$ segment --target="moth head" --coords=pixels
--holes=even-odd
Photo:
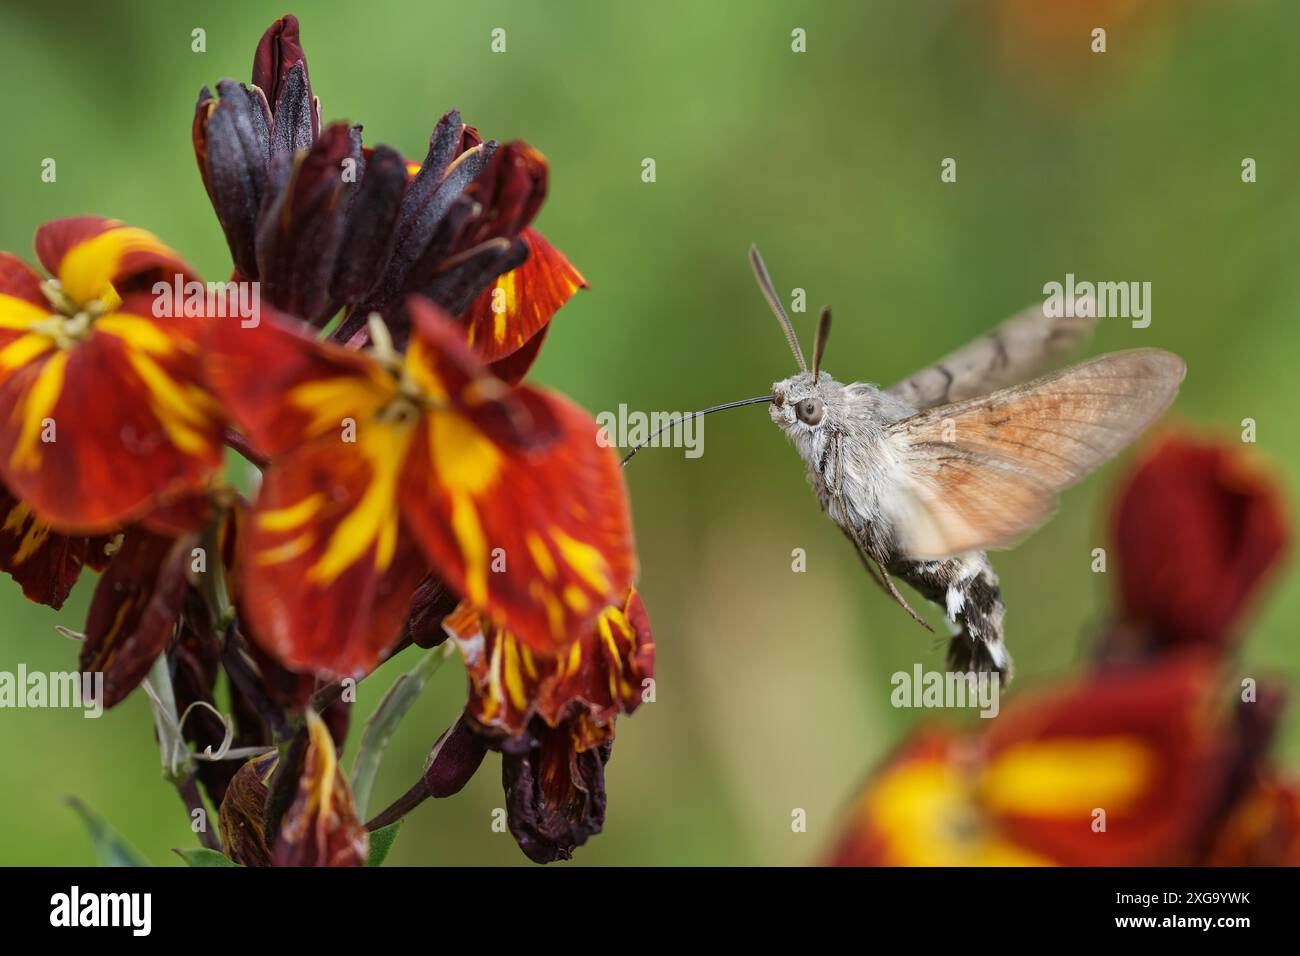
[[[811,431],[819,429],[836,420],[843,400],[842,393],[843,387],[828,374],[822,373],[814,380],[814,373],[805,371],[773,384],[769,414],[773,421],[787,431]]]

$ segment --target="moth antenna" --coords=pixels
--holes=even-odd
[[[684,422],[690,418],[699,417],[716,412],[756,404],[770,402],[776,398],[774,394],[767,395],[718,405],[702,410],[681,415],[652,432],[644,441],[633,447],[621,461],[621,465],[625,466],[640,450],[650,444],[652,440],[664,431]]]
[[[831,311],[829,306],[822,309],[815,339],[813,365],[813,383],[817,384],[821,364],[830,330],[831,322]]]
[[[755,245],[750,246],[749,255],[756,279],[763,295],[782,327],[788,342],[801,371],[807,372],[807,365],[791,322],[776,293],[770,276],[763,260]]]

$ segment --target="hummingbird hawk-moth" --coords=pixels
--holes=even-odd
[[[954,631],[947,655],[953,670],[995,670],[1007,679],[1013,664],[1003,642],[1004,602],[987,550],[1009,547],[1050,518],[1057,494],[1120,452],[1168,409],[1186,372],[1183,359],[1167,351],[1145,348],[1109,353],[1024,382],[1090,335],[1095,321],[1089,316],[1048,316],[1041,306],[1032,307],[909,378],[883,390],[870,383],[841,383],[821,368],[831,324],[830,309],[821,311],[810,368],[757,248],[749,254],[760,289],[782,327],[800,370],[773,385],[769,395],[708,409],[697,415],[747,404],[768,403],[770,416],[799,451],[822,509],[850,540],[866,572],[918,623],[931,629],[894,585],[896,577],[942,608]]]
[[[996,670],[1010,677],[1011,659],[1003,643],[1004,599],[986,551],[1010,546],[1050,518],[1057,495],[1124,449],[1169,407],[1185,374],[1185,361],[1169,351],[1145,348],[1109,353],[1017,385],[1087,337],[1095,324],[1091,317],[1048,317],[1040,305],[1023,312],[941,360],[887,389],[860,382],[844,385],[820,369],[830,329],[830,310],[821,311],[810,370],[758,251],[751,247],[750,257],[759,286],[787,336],[800,371],[774,384],[768,411],[807,464],[809,479],[825,512],[853,544],[866,571],[914,619],[929,628],[894,585],[895,576],[941,607],[956,631],[949,644],[948,665],[955,670]]]

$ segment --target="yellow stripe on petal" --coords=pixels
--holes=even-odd
[[[318,492],[310,495],[295,504],[282,508],[259,512],[256,517],[256,523],[258,527],[269,532],[285,532],[299,528],[314,516],[326,504],[326,496],[322,493]]]
[[[395,384],[389,377],[377,373],[369,376],[345,375],[307,381],[293,387],[288,394],[289,401],[296,407],[308,413],[311,417],[308,433],[318,434],[330,429],[339,429],[345,419],[351,418],[358,423],[371,416],[395,395]]]
[[[39,333],[29,333],[14,340],[0,350],[0,376],[23,366],[53,348],[55,343],[51,338]]]
[[[291,561],[308,551],[315,542],[315,538],[309,531],[281,544],[261,550],[255,555],[256,563],[265,565],[283,563]]]
[[[503,343],[506,337],[509,316],[516,312],[517,304],[516,270],[505,273],[499,277],[493,290],[494,336],[498,343]],[[503,307],[497,309],[498,302]]]
[[[24,330],[52,315],[49,309],[20,298],[0,293],[0,329]]]
[[[59,351],[49,357],[39,372],[35,381],[27,392],[22,408],[22,428],[11,457],[11,467],[34,470],[40,466],[40,456],[38,448],[45,421],[57,403],[63,384],[68,355],[66,351]]]
[[[534,531],[526,531],[525,536],[526,545],[539,571],[547,582],[554,581],[557,575],[557,568],[554,560],[544,541]]]
[[[179,259],[177,253],[146,230],[124,226],[110,229],[75,245],[65,254],[59,268],[59,278],[63,291],[76,303],[84,305],[96,299],[113,301],[118,297],[111,283],[119,273],[122,260],[127,256],[136,253],[155,253],[173,259]]]
[[[94,327],[96,333],[106,333],[121,339],[127,346],[160,356],[170,355],[175,351],[179,340],[169,334],[156,323],[144,318],[119,312],[106,315],[97,320]]]
[[[308,581],[327,584],[364,556],[369,549],[375,548],[374,564],[380,570],[386,570],[395,552],[398,516],[396,498],[399,477],[405,462],[413,429],[407,424],[370,422],[359,429],[357,449],[369,465],[370,477],[364,492],[354,508],[334,529],[324,554],[307,572]]]
[[[126,355],[131,366],[150,393],[150,408],[174,445],[187,455],[199,456],[208,452],[214,446],[211,437],[206,431],[213,421],[209,414],[215,407],[207,393],[195,386],[177,381],[160,365],[142,351],[128,349]]]
[[[503,635],[502,642],[504,646],[504,675],[505,685],[511,701],[515,709],[522,712],[528,708],[528,700],[521,674],[518,646],[513,636]]]
[[[23,502],[16,502],[5,519],[2,530],[13,535],[26,523],[30,521],[17,550],[12,557],[12,562],[15,566],[20,565],[37,552],[47,539],[51,529],[47,523],[35,518],[29,508]]]
[[[550,534],[557,545],[564,560],[587,585],[598,594],[607,595],[611,589],[608,564],[599,550],[591,545],[574,539],[556,527]]]
[[[428,437],[430,444],[430,452],[438,483],[449,493],[478,496],[487,490],[498,477],[502,464],[502,454],[495,444],[465,416],[447,409],[437,409],[428,414]]]
[[[466,587],[466,596],[471,604],[481,607],[487,604],[487,579],[488,563],[487,544],[475,505],[468,495],[453,492],[451,496],[452,515],[451,524],[465,565]]]
[[[488,692],[484,699],[483,710],[484,718],[490,720],[497,714],[503,697],[500,669],[501,670],[502,640],[498,639],[493,645],[488,667]]]
[[[435,358],[422,338],[416,337],[409,344],[403,363],[404,371],[419,388],[422,393],[435,403],[444,405],[449,398],[446,386],[436,371]]]
[[[982,801],[994,812],[1029,815],[1042,818],[1087,820],[1095,807],[1121,809],[1149,788],[1155,768],[1154,756],[1147,745],[1135,737],[1117,736],[1102,738],[1060,738],[1014,745],[991,760],[983,777]]]

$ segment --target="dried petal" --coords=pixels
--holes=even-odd
[[[278,752],[270,751],[243,764],[234,775],[219,805],[219,829],[223,850],[228,857],[235,862],[248,867],[271,867],[271,852],[268,845],[266,829],[266,807],[269,781],[278,761]]]
[[[126,531],[121,546],[97,586],[90,606],[80,664],[82,672],[104,672],[104,708],[113,707],[135,689],[172,638],[186,594],[186,570],[194,538],[171,539],[136,527]]]
[[[522,851],[535,863],[547,863],[571,858],[573,851],[602,829],[606,808],[604,769],[610,757],[612,743],[582,751],[577,750],[567,729],[543,728],[537,731],[538,745],[519,753],[503,752],[502,761],[508,825]]]
[[[339,766],[335,745],[324,722],[313,711],[307,711],[308,742],[296,796],[283,818],[273,850],[274,866],[364,866],[368,851],[368,835],[362,822],[357,818],[348,781]]]

